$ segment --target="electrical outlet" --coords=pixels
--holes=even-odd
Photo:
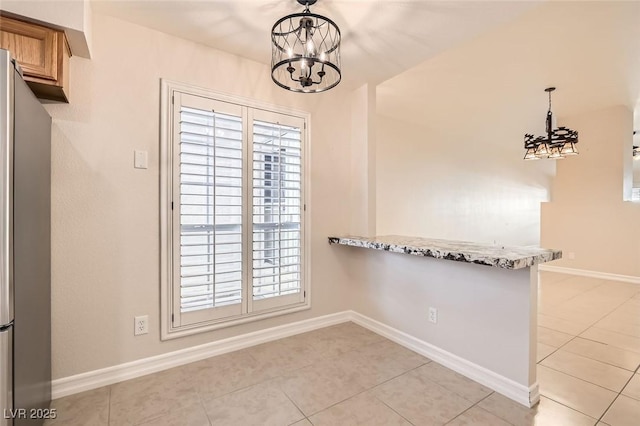
[[[435,324],[436,322],[437,324],[437,309],[433,307],[429,307],[429,318],[428,316],[429,321]]]
[[[138,335],[147,334],[148,332],[148,315],[143,315],[145,316],[136,316],[134,319],[134,335]]]

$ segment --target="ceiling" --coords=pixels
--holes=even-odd
[[[342,31],[343,86],[356,87],[367,82],[377,84],[425,60],[462,42],[470,40],[490,29],[510,21],[538,5],[542,1],[477,1],[363,0],[320,0],[310,9],[316,13],[323,14],[336,22]],[[302,7],[294,0],[219,0],[197,1],[147,0],[141,1],[96,0],[92,1],[93,12],[106,14],[203,44],[266,64],[270,64],[270,30],[276,20],[288,14],[301,11]]]
[[[458,45],[382,83],[377,90],[378,111],[382,114],[426,125],[448,125],[452,128],[475,121],[484,122],[496,131],[518,117],[525,120],[532,117],[543,126],[548,102],[544,87],[556,86],[558,90],[553,95],[553,111],[559,117],[620,105],[636,108],[636,124],[639,120],[640,74],[640,2],[590,1],[571,2],[551,1],[532,9],[509,23],[492,29],[469,41]],[[532,132],[537,129],[523,126]]]
[[[378,84],[378,110],[383,114],[422,123],[426,120],[450,120],[452,111],[473,116],[498,96],[504,108],[523,110],[545,108],[544,87],[554,84],[559,89],[554,95],[554,111],[561,116],[588,109],[620,104],[633,106],[640,101],[640,11],[640,1],[563,1],[559,0],[513,1],[345,0],[319,0],[310,10],[328,16],[340,26],[342,35],[343,88],[353,88],[365,83]],[[191,1],[169,0],[92,0],[93,12],[106,14],[140,25],[191,40],[265,64],[270,64],[270,30],[276,20],[287,14],[301,11],[302,7],[294,0],[201,0]],[[636,122],[640,122],[640,108],[636,108]]]

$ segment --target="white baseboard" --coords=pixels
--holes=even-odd
[[[529,407],[532,407],[540,401],[539,385],[537,381],[529,388]]]
[[[540,397],[537,382],[530,387],[525,386],[485,368],[444,350],[389,326],[353,311],[351,311],[351,320],[355,323],[391,340],[467,377],[525,406],[532,407],[538,402]]]
[[[52,385],[52,398],[55,399],[131,379],[215,356],[286,337],[341,323],[352,320],[350,311],[336,313],[241,335],[201,345],[167,353],[88,372],[53,380]]]
[[[640,284],[640,277],[636,276],[623,275],[603,272],[579,269],[548,265],[539,265],[539,271],[543,271],[560,273],[574,275],[589,277],[608,280],[618,281],[636,284]]]
[[[55,399],[131,379],[248,347],[344,322],[351,321],[447,367],[519,403],[531,407],[539,401],[538,383],[529,388],[487,369],[403,332],[353,311],[344,311],[337,313],[262,330],[176,351],[55,380],[52,384],[52,397]]]

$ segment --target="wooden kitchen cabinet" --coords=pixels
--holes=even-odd
[[[24,79],[38,98],[64,102],[68,102],[69,60],[70,52],[64,31],[62,31],[0,15],[0,48],[7,49],[18,62],[22,69]]]

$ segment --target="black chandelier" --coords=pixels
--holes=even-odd
[[[340,58],[340,48],[341,34],[339,29],[333,21],[325,17],[310,12],[309,6],[315,4],[317,0],[296,0],[305,8],[303,12],[289,15],[282,18],[275,23],[271,31],[272,47],[272,79],[279,86],[290,91],[306,93],[315,93],[328,90],[336,86],[341,81]]]
[[[546,135],[535,137],[531,134],[525,134],[524,139],[524,147],[526,151],[524,158],[526,160],[535,160],[543,158],[557,159],[561,159],[567,156],[579,154],[575,145],[578,143],[578,132],[562,126],[553,130],[553,115],[551,111],[551,93],[557,88],[553,87],[544,89],[549,95],[549,108],[546,118]]]

